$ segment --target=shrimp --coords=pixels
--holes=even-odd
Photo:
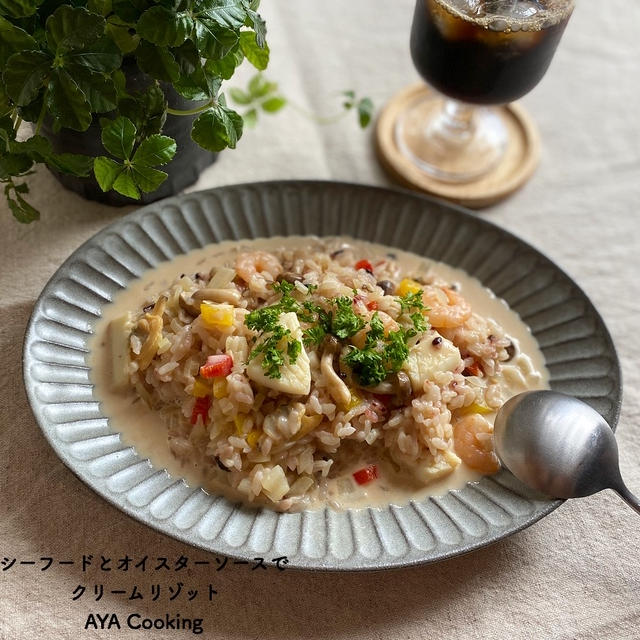
[[[471,308],[467,301],[460,295],[456,292],[449,288],[431,287],[424,287],[422,296],[423,302],[429,309],[428,314],[429,321],[434,328],[452,328],[460,326],[471,316]]]
[[[282,273],[283,269],[282,265],[274,255],[264,251],[256,251],[254,252],[242,253],[237,256],[235,266],[236,272],[247,284],[257,275],[261,276],[266,282],[273,282]]]
[[[475,412],[463,417],[454,424],[454,448],[457,455],[472,469],[489,474],[497,472],[500,467],[500,463],[493,449],[492,439],[493,427],[485,418]]]

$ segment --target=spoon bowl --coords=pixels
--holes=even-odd
[[[607,488],[613,489],[640,514],[640,502],[625,486],[619,471],[617,443],[612,429],[599,413],[583,402],[573,397],[553,391],[543,390],[522,393],[508,400],[499,411],[496,417],[494,429],[495,450],[502,464],[517,478],[527,485],[551,497],[562,498],[583,497]]]

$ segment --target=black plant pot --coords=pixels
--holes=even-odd
[[[216,160],[217,155],[202,148],[191,139],[190,134],[193,122],[196,116],[176,116],[168,115],[162,133],[176,139],[177,151],[173,159],[161,169],[167,173],[168,177],[157,190],[151,193],[141,193],[141,200],[134,200],[113,191],[103,192],[94,177],[80,178],[51,171],[63,186],[87,199],[115,206],[149,203],[176,194],[196,181],[202,171]],[[89,128],[81,133],[66,128],[55,134],[45,122],[41,132],[51,141],[54,151],[58,153],[67,152],[94,156],[108,155],[101,143],[101,128],[96,117]],[[139,89],[148,86],[151,81],[148,76],[139,70],[133,61],[124,60],[123,67],[127,80],[128,89]],[[171,108],[185,110],[195,108],[198,104],[185,99],[174,91],[170,85],[161,84]]]

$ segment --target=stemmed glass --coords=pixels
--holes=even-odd
[[[463,183],[482,177],[497,165],[505,152],[508,140],[506,128],[496,109],[488,106],[503,105],[528,93],[540,80],[547,70],[574,6],[574,0],[417,0],[411,32],[411,52],[414,64],[423,78],[436,92],[420,95],[397,119],[395,133],[397,145],[404,156],[425,173],[444,181]]]

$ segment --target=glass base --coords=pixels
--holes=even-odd
[[[508,137],[507,130],[496,109],[483,107],[479,108],[447,99],[435,93],[429,93],[415,101],[398,117],[395,127],[396,144],[404,157],[420,170],[442,181],[459,183],[473,181],[490,172],[500,161],[505,153]]]

